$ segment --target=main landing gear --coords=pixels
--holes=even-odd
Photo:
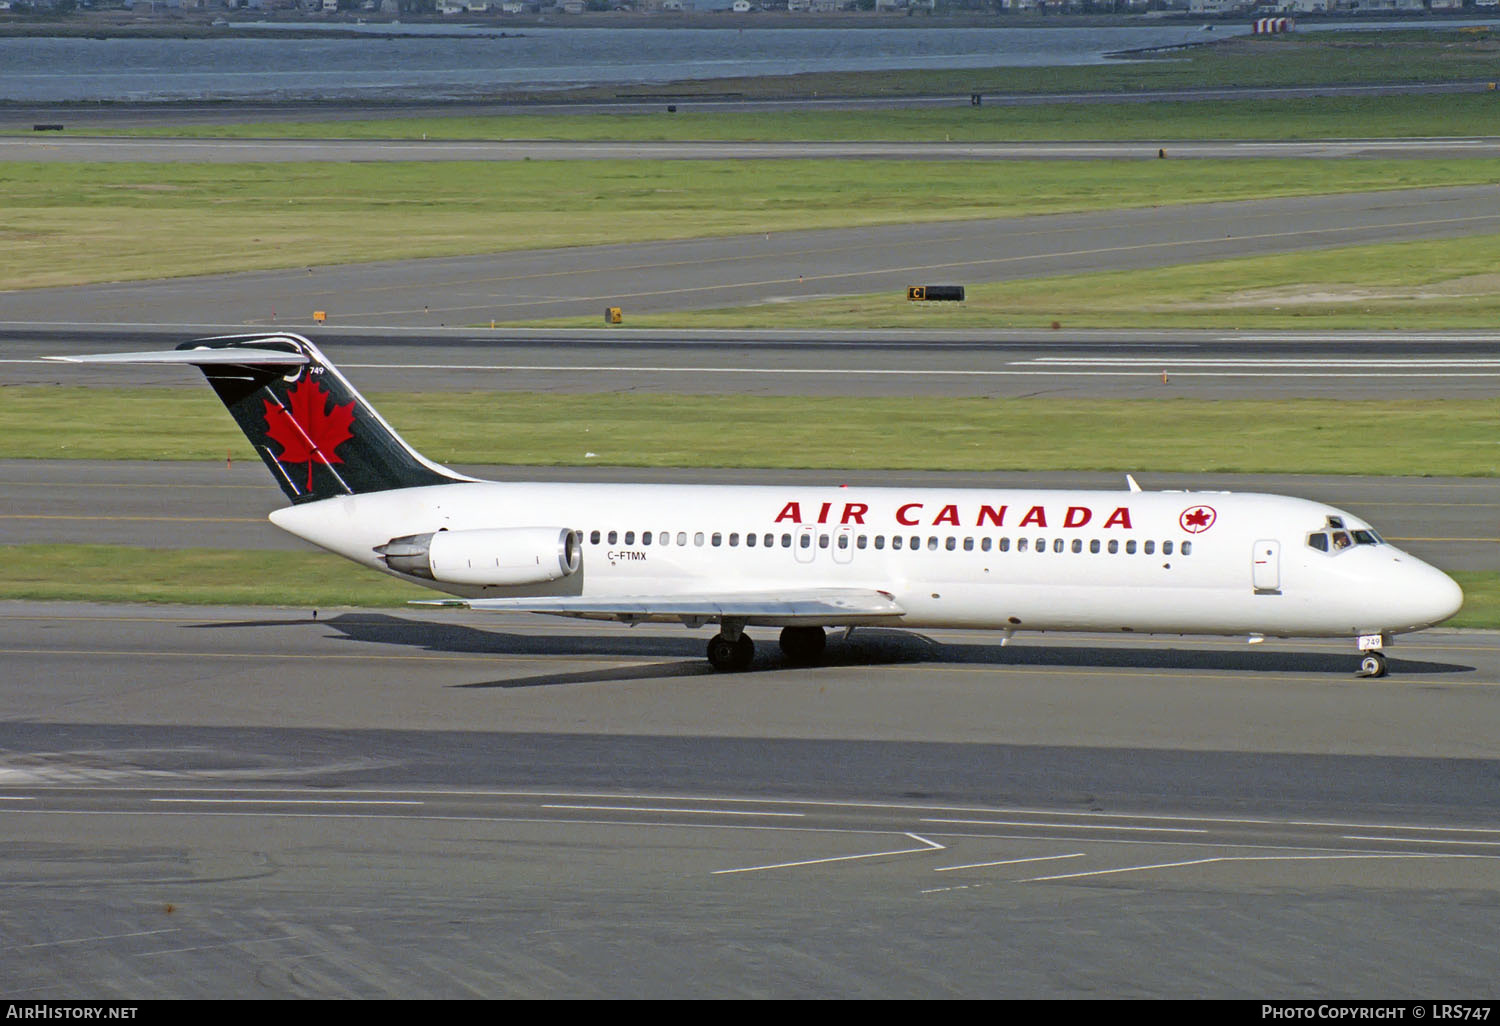
[[[780,648],[789,661],[795,664],[809,665],[820,661],[826,649],[827,637],[824,629],[819,626],[788,626],[782,630],[779,640]]]
[[[754,656],[754,645],[751,639],[743,633],[743,624],[726,621],[721,624],[721,632],[713,637],[707,644],[707,658],[714,670],[722,672],[736,672],[746,670],[750,665]]]
[[[749,668],[754,656],[754,643],[743,633],[744,625],[729,621],[721,623],[721,632],[713,637],[707,644],[707,658],[713,669],[722,672],[738,672]],[[824,628],[817,626],[788,626],[781,631],[779,646],[790,663],[809,666],[820,661],[826,648],[827,636]]]

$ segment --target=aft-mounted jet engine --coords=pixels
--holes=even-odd
[[[443,583],[486,586],[539,585],[571,575],[581,568],[581,535],[572,529],[536,527],[522,528],[443,531],[397,537],[375,548],[390,570]]]

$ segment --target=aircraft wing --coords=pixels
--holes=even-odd
[[[513,598],[418,600],[413,605],[463,606],[484,612],[541,613],[587,619],[616,620],[627,623],[650,622],[680,622],[693,626],[729,618],[743,619],[748,625],[767,626],[819,625],[826,626],[869,625],[896,621],[905,614],[904,608],[885,592],[863,589],[808,589],[788,591],[692,595],[592,597],[572,596],[542,596]]]

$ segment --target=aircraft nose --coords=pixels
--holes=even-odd
[[[1439,623],[1455,615],[1463,604],[1463,593],[1458,584],[1444,572],[1414,559],[1404,575],[1402,600],[1413,625],[1429,626]]]

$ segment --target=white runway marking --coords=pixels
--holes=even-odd
[[[258,799],[242,798],[151,798],[149,802],[165,804],[266,805],[328,806],[368,806],[372,805],[385,806],[401,805],[408,806],[422,806],[424,802],[413,800],[310,799],[270,798]]]
[[[663,807],[545,804],[540,808],[563,810],[685,814],[733,816],[804,818],[805,813],[745,810],[703,809]]]
[[[923,843],[926,847],[875,852],[772,864],[712,871],[711,875],[726,875],[805,866],[866,859],[888,856],[921,853],[939,850],[945,850],[945,846],[913,833],[907,832],[906,836]]]
[[[1071,854],[1029,857],[935,868],[934,872],[943,872],[1011,865],[1085,857],[1085,853],[1069,853]]]
[[[1330,861],[1360,859],[1426,859],[1469,856],[1447,856],[1436,854],[1321,854],[1315,855],[1259,856],[1217,856],[1173,862],[1150,864],[1029,878],[1017,882],[1021,883],[1054,881],[1111,875],[1159,869],[1178,868],[1216,863],[1247,862]]]
[[[1193,828],[1176,828],[1145,826],[1123,826],[1108,824],[1094,824],[998,820],[922,818],[922,822],[955,825],[1001,826],[1008,827],[1031,827],[1045,829],[1131,831],[1159,833],[1179,833],[1198,834],[1209,833],[1207,829]]]

